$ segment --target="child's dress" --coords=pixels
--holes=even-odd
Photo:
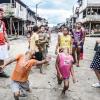
[[[72,56],[68,54],[68,55],[63,54],[65,53],[59,53],[59,69],[61,74],[64,80],[65,79],[69,79],[72,65],[73,59],[73,57]]]

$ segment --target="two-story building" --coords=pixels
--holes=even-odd
[[[4,10],[5,12],[4,16],[5,14],[4,18],[5,17],[7,28],[8,33],[12,35],[13,34],[17,33],[18,34],[24,35],[25,31],[27,30],[27,26],[31,24],[34,24],[35,20],[35,12],[30,9],[29,8],[29,7],[20,0],[0,0],[0,8],[1,6]]]
[[[78,0],[79,6],[80,6],[78,16],[80,17],[77,18],[77,22],[82,22],[85,28],[87,29],[88,33],[92,34],[97,33],[97,35],[100,31],[100,0]]]

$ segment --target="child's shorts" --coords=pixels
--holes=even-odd
[[[82,50],[83,46],[83,43],[80,43],[80,45],[77,45],[77,43],[73,43],[73,48],[81,48]]]
[[[65,78],[62,79],[64,80],[69,80],[69,77]]]
[[[35,55],[36,60],[42,61],[43,60],[43,56],[42,52],[36,52]]]
[[[30,90],[29,86],[29,82],[28,81],[26,82],[22,82],[24,83],[15,81],[12,80],[11,84],[11,88],[13,93],[20,91],[20,92],[23,91],[29,91]]]

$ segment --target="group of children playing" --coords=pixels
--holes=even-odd
[[[56,52],[55,52],[57,55],[56,62],[55,66],[56,64],[57,76],[58,84],[62,84],[60,83],[64,82],[64,86],[62,92],[62,94],[65,94],[66,90],[68,90],[69,86],[69,82],[70,74],[72,75],[73,82],[74,84],[76,80],[75,78],[73,66],[74,60],[72,54],[72,38],[70,34],[69,33],[69,29],[68,27],[64,27],[62,30],[62,34],[58,35],[58,42],[56,48]]]
[[[39,67],[41,66],[38,66],[49,62],[50,61],[50,57],[47,57],[40,61],[39,61],[34,58],[33,57],[33,53],[30,51],[29,51],[24,54],[17,55],[17,56],[13,58],[6,62],[5,63],[2,67],[1,65],[2,70],[8,65],[14,62],[16,62],[16,65],[11,77],[12,82],[11,83],[11,87],[14,94],[14,96],[15,100],[19,100],[19,97],[22,96],[26,96],[26,95],[25,91],[30,92],[31,92],[31,90],[29,86],[29,84],[28,77],[30,72],[32,68]],[[73,58],[71,54],[71,49],[69,48],[64,47],[60,47],[59,49],[59,53],[57,55],[56,64],[55,64],[57,72],[58,85],[59,84],[61,84],[63,80],[64,84],[64,87],[62,91],[62,94],[65,94],[66,90],[68,90],[69,86],[69,83],[70,73],[72,76],[74,84],[76,80],[75,79],[73,67],[73,62],[74,62]]]
[[[35,57],[37,61],[38,59],[40,61],[46,57],[48,50],[49,43],[50,37],[48,34],[50,33],[48,32],[46,27],[42,25],[43,26],[37,27],[39,26],[34,26],[32,32],[30,33],[32,33],[29,38],[28,40],[29,42],[29,50],[31,50],[31,51]],[[43,69],[44,68],[40,67],[40,73],[43,73]]]
[[[63,80],[64,84],[64,87],[62,91],[62,94],[65,94],[66,90],[68,90],[69,86],[69,82],[70,74],[72,75],[73,83],[77,82],[76,81],[74,73],[73,64],[74,64],[78,67],[80,67],[80,60],[83,59],[83,47],[85,39],[85,32],[82,28],[82,24],[79,22],[80,23],[76,23],[75,30],[71,31],[70,31],[68,27],[64,26],[66,27],[62,27],[62,28],[59,35],[58,36],[58,42],[56,48],[56,52],[55,52],[57,55],[56,64],[57,76],[58,80],[58,84],[61,84]]]

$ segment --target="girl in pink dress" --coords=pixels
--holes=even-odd
[[[64,49],[62,48],[61,47],[60,52],[57,57],[56,62],[56,68],[57,72],[58,84],[61,84],[63,80],[64,84],[64,87],[62,91],[62,94],[65,94],[66,90],[68,90],[69,86],[69,82],[70,74],[71,73],[73,80],[74,83],[75,81],[74,73],[73,66],[73,57],[69,54],[69,50],[68,49]]]

